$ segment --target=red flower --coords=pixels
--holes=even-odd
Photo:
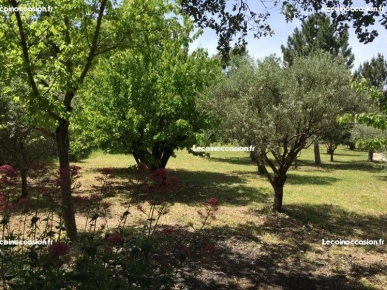
[[[183,249],[182,247],[181,253],[187,257],[188,257],[192,254],[191,253],[188,247],[184,247]]]
[[[122,238],[121,237],[118,233],[112,233],[108,235],[107,240],[110,244],[117,245],[121,242]]]
[[[29,204],[29,200],[26,198],[22,198],[18,201],[18,205],[22,206],[23,207],[27,207]]]
[[[162,232],[167,235],[172,235],[174,232],[173,228],[169,227],[167,227],[163,229]]]
[[[151,179],[157,182],[164,182],[166,180],[167,176],[167,171],[163,168],[158,168],[154,170],[151,175]]]
[[[108,209],[111,205],[112,204],[108,202],[104,202],[101,204],[104,209]]]
[[[14,209],[14,205],[11,203],[7,203],[9,204],[5,204],[1,206],[0,207],[0,212],[9,213]]]
[[[216,253],[217,251],[217,250],[214,244],[209,244],[204,247],[204,252],[205,252],[211,255]]]
[[[44,162],[34,162],[30,167],[30,169],[29,174],[33,177],[42,176],[48,173],[48,165]]]
[[[206,202],[207,204],[213,207],[217,207],[219,203],[219,201],[217,199],[212,197],[213,198],[209,198]]]
[[[17,177],[18,175],[17,171],[11,166],[9,165],[2,165],[0,168],[0,173],[4,174],[5,176],[13,178],[13,177]]]
[[[69,250],[69,246],[66,243],[62,242],[54,242],[48,249],[48,251],[51,256],[56,258],[68,254]]]

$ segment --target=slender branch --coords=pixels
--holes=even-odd
[[[23,54],[24,62],[29,82],[31,86],[34,96],[38,97],[40,95],[36,82],[35,82],[31,66],[31,62],[26,38],[22,21],[19,10],[15,9],[14,11],[16,18],[19,31],[20,35],[21,43]],[[13,8],[18,8],[18,3],[14,0],[9,0],[9,2]]]
[[[79,78],[79,83],[83,83],[84,80],[87,74],[91,67],[93,59],[94,59],[97,48],[98,40],[101,28],[103,15],[107,1],[108,0],[102,0],[101,3],[98,16],[95,30],[91,47],[90,48],[89,53],[86,64]]]

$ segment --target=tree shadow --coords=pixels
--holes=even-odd
[[[180,169],[176,170],[169,170],[167,175],[177,177],[179,181],[179,185],[176,192],[167,193],[164,197],[167,201],[182,203],[190,205],[194,205],[201,204],[205,198],[215,197],[227,204],[245,206],[251,204],[251,202],[260,202],[265,203],[272,198],[272,191],[268,188],[259,188],[245,185],[246,178],[242,175],[202,171],[191,171]],[[132,192],[129,196],[132,202],[137,203],[147,201],[149,196],[140,192],[137,187],[133,185],[126,188],[127,191]]]
[[[286,180],[286,184],[299,185],[330,185],[334,183],[335,182],[339,181],[339,179],[334,177],[328,176],[305,175],[303,175],[291,173],[287,174],[288,178]]]
[[[207,263],[195,264],[196,257],[192,257],[192,263],[186,263],[179,284],[185,289],[284,289],[292,290],[316,289],[362,289],[358,281],[357,271],[367,272],[374,275],[385,274],[386,268],[375,263],[365,264],[359,263],[348,267],[349,273],[336,273],[330,269],[331,265],[322,259],[312,259],[308,257],[308,251],[312,251],[309,247],[305,247],[304,243],[267,243],[258,236],[248,232],[253,228],[260,228],[250,222],[240,224],[234,228],[226,227],[218,227],[205,230],[204,235],[216,243],[217,254],[207,259]],[[288,228],[275,228],[277,234],[291,230]],[[333,264],[343,257],[339,256],[330,258]],[[319,270],[323,264],[326,268]],[[301,238],[294,236],[294,240]]]
[[[366,240],[378,240],[387,238],[387,215],[375,216],[371,215],[359,214],[347,211],[336,205],[324,204],[292,204],[285,207],[284,212],[292,219],[280,219],[275,221],[279,225],[285,227],[293,227],[291,233],[298,238],[302,237],[303,242],[310,243],[322,242],[322,239],[340,239],[345,240],[349,239]],[[367,250],[387,252],[383,246],[377,246],[372,245],[368,246],[364,246]],[[282,238],[287,238],[284,231]]]
[[[307,168],[307,169],[301,167],[305,166],[310,167],[317,169],[321,169],[325,171],[344,170],[365,171],[374,173],[381,172],[379,171],[381,170],[374,165],[378,163],[371,163],[367,161],[336,161],[327,163],[323,163],[319,165],[318,166],[314,164],[314,161],[310,160],[306,160],[300,159],[302,160],[298,160],[298,164],[299,168],[303,171],[315,171],[315,170]]]

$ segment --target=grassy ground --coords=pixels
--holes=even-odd
[[[207,263],[201,264],[189,263],[180,275],[180,286],[184,289],[387,289],[387,245],[377,246],[322,246],[322,239],[384,239],[387,244],[387,172],[382,172],[377,163],[370,164],[366,161],[367,153],[338,148],[334,162],[329,162],[329,155],[321,154],[323,165],[318,167],[313,165],[313,153],[311,149],[305,150],[299,158],[299,168],[290,170],[284,192],[284,214],[272,214],[269,209],[273,199],[272,189],[266,178],[256,175],[256,168],[245,153],[212,153],[210,160],[179,152],[176,159],[171,159],[168,165],[169,173],[178,177],[181,183],[179,193],[172,197],[174,204],[169,214],[160,221],[165,225],[184,226],[190,221],[197,225],[197,208],[209,197],[217,197],[221,204],[217,219],[207,231],[218,247],[217,255]],[[115,206],[111,214],[118,217],[130,203],[133,225],[141,219],[141,213],[134,208],[136,204],[145,203],[141,196],[133,196],[127,186],[129,178],[128,167],[135,164],[131,156],[103,154],[95,151],[89,158],[76,164],[82,167],[82,191],[89,192],[100,167],[113,167],[116,174],[115,185],[119,196],[111,199]],[[82,224],[82,218],[78,216],[78,222]]]

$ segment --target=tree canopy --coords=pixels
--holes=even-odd
[[[273,210],[282,211],[283,187],[287,178],[286,173],[299,152],[311,144],[313,136],[320,136],[331,122],[339,113],[345,113],[346,103],[356,101],[357,96],[349,86],[350,74],[346,67],[338,63],[331,54],[321,53],[304,58],[295,58],[293,65],[289,67],[281,65],[280,61],[274,57],[267,58],[257,63],[249,58],[240,58],[234,61],[234,65],[221,82],[210,89],[203,97],[202,106],[211,112],[212,117],[218,122],[217,131],[221,137],[237,140],[241,145],[255,145],[257,155],[263,164],[265,174],[274,189],[275,195]]]
[[[178,19],[169,19],[169,31],[155,43],[145,37],[143,47],[134,47],[100,60],[84,92],[85,94],[79,104],[81,109],[79,121],[83,124],[87,137],[111,152],[118,152],[133,155],[137,163],[144,162],[153,170],[159,167],[165,167],[170,157],[174,155],[175,150],[189,148],[198,143],[203,131],[209,125],[204,115],[198,112],[196,108],[196,96],[208,85],[212,84],[221,73],[219,60],[210,59],[205,51],[200,49],[188,54],[188,46],[191,41],[190,34],[193,28],[192,23],[186,19],[185,24],[179,24]]]

